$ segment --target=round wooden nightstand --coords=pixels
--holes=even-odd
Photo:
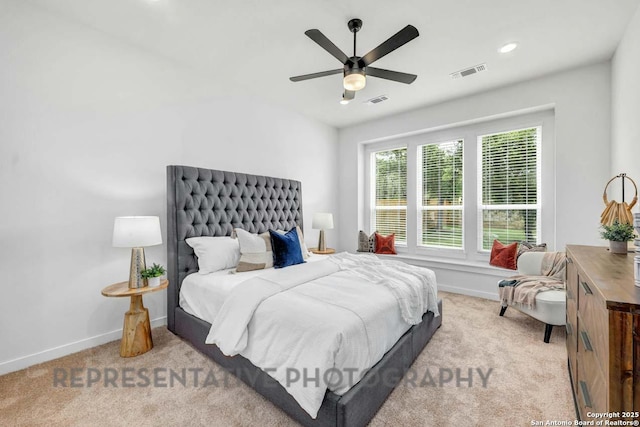
[[[318,248],[311,248],[309,249],[312,253],[317,254],[326,255],[333,254],[335,253],[335,249],[331,248],[325,248],[327,249],[323,251],[316,249]]]
[[[123,334],[121,342],[120,353],[121,357],[133,357],[144,353],[153,348],[148,309],[143,306],[142,295],[148,293],[159,291],[168,288],[168,280],[163,279],[158,287],[151,287],[147,286],[133,289],[128,287],[128,281],[113,284],[104,288],[101,292],[103,296],[110,297],[131,297],[130,308],[125,314],[123,330]]]

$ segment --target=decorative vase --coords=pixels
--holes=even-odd
[[[158,287],[160,284],[160,277],[153,277],[147,279],[149,288],[150,287]],[[625,250],[626,252],[626,249]]]
[[[628,248],[628,243],[626,242],[614,241],[610,241],[610,252],[614,254],[627,254]]]

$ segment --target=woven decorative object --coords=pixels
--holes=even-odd
[[[603,199],[605,206],[605,208],[601,215],[601,224],[606,225],[612,225],[616,220],[622,224],[633,224],[634,218],[631,210],[638,200],[638,191],[635,181],[623,173],[610,179],[606,185],[603,194]],[[623,179],[623,184],[625,179],[629,180],[633,185],[635,190],[635,194],[632,200],[628,205],[626,202],[618,202],[614,200],[609,201],[607,195],[607,188],[614,180],[619,178]]]

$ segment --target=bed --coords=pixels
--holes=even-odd
[[[289,230],[298,226],[302,229],[303,223],[301,182],[292,180],[183,166],[167,166],[167,234],[169,286],[167,300],[168,328],[261,394],[303,425],[312,426],[362,426],[369,422],[441,324],[442,315],[435,317],[432,312],[426,312],[419,323],[409,328],[373,367],[369,369],[361,380],[342,395],[327,391],[315,419],[307,413],[280,383],[241,355],[226,357],[216,345],[204,344],[212,324],[192,314],[180,306],[180,290],[185,277],[198,271],[198,262],[192,248],[185,242],[186,238],[204,236],[229,236],[236,226],[255,234],[271,229]],[[438,301],[438,309],[442,314],[442,303]]]

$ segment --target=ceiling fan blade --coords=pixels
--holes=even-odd
[[[345,90],[343,95],[343,99],[349,101],[354,99],[355,97],[355,91]]]
[[[314,73],[303,75],[298,76],[290,77],[291,82],[296,82],[310,79],[322,77],[330,75],[342,73],[344,69],[335,69],[337,70],[332,70],[321,72]]]
[[[371,67],[366,67],[366,75],[369,76],[381,78],[407,84],[411,84],[417,77],[417,75],[399,72]]]
[[[352,62],[348,56],[343,52],[332,42],[322,33],[316,29],[310,29],[305,32],[305,34],[319,45],[337,59],[343,64],[347,64],[348,62]]]
[[[418,30],[413,25],[408,25],[384,42],[363,56],[358,62],[360,67],[365,67],[386,55],[419,36]]]

